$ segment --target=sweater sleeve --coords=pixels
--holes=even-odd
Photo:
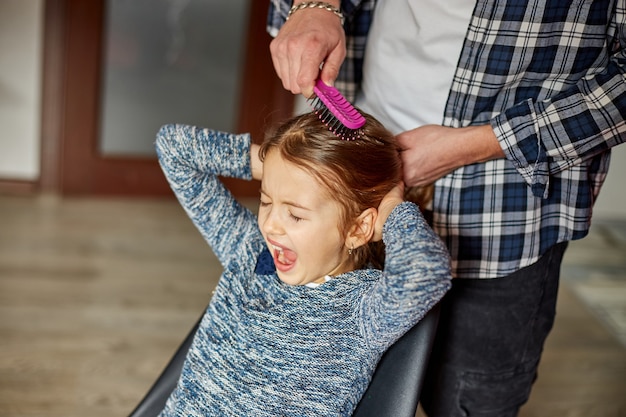
[[[256,219],[252,213],[237,202],[217,176],[223,176],[250,180],[252,178],[250,164],[250,148],[251,140],[248,134],[231,134],[185,125],[166,125],[161,128],[157,135],[156,146],[158,159],[164,173],[174,193],[189,217],[213,250],[222,265],[228,264],[232,257],[238,256],[239,250],[249,241],[248,237],[258,231]]]
[[[451,272],[449,255],[445,246],[428,225],[416,205],[405,201],[394,209],[383,227],[383,240],[385,244],[386,257],[382,278],[362,300],[363,332],[367,341],[374,345],[388,346],[422,319],[429,310],[440,301],[451,285]]]

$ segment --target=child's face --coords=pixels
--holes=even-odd
[[[336,275],[352,269],[348,255],[345,236],[340,233],[339,227],[341,213],[339,203],[329,197],[327,190],[308,172],[283,159],[277,151],[271,150],[264,159],[258,222],[263,235],[274,260],[279,278],[284,282],[291,285],[303,285],[315,281],[323,282],[324,275]]]

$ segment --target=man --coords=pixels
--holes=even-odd
[[[626,135],[626,87],[625,83],[626,7],[625,0],[601,0],[597,1],[481,0],[469,3],[461,0],[381,0],[309,2],[272,0],[267,29],[276,37],[270,45],[274,66],[286,89],[309,96],[316,77],[333,84],[395,132],[403,147],[404,179],[409,187],[434,183],[433,226],[451,251],[454,273],[453,288],[445,298],[437,339],[421,402],[428,416],[515,416],[528,398],[545,341],[554,320],[560,265],[568,241],[586,236],[590,224],[592,208],[608,170],[611,148],[624,142]]]

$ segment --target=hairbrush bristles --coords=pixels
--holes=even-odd
[[[335,135],[344,140],[353,140],[358,139],[361,133],[361,129],[367,120],[346,100],[336,88],[326,85],[318,78],[314,87],[315,96],[309,99],[311,106],[320,119]]]

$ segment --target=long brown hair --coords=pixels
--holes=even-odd
[[[342,220],[339,226],[341,231],[345,234],[359,215],[365,210],[372,207],[377,209],[382,199],[402,178],[401,160],[399,154],[400,150],[393,135],[369,114],[363,114],[367,123],[361,128],[360,137],[355,140],[341,140],[320,121],[314,112],[295,116],[268,133],[261,147],[259,155],[262,161],[270,150],[278,150],[282,158],[305,169],[327,188],[330,197],[335,199],[342,209]],[[381,242],[372,242],[353,250],[352,255],[356,269],[368,266],[382,268],[384,257]]]

